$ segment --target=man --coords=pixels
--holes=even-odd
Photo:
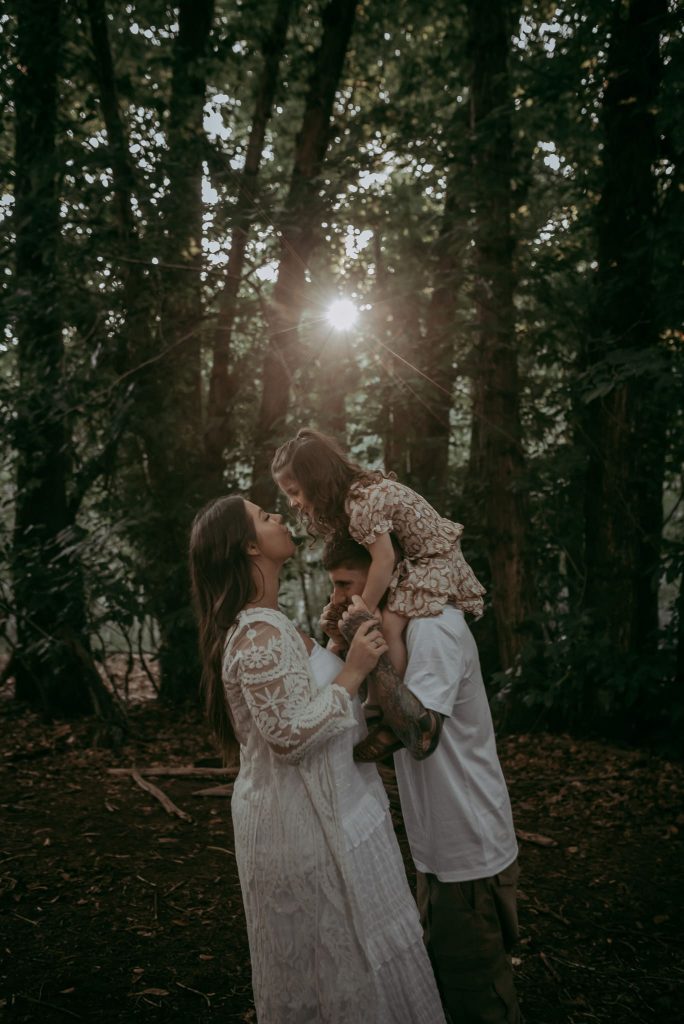
[[[427,944],[445,1009],[455,1024],[520,1024],[509,953],[517,937],[516,886],[518,871],[516,842],[508,793],[497,755],[494,733],[475,642],[460,610],[448,605],[439,616],[410,620],[405,636],[408,658],[403,688],[393,682],[394,691],[408,696],[389,724],[409,748],[396,752],[394,761],[404,822],[417,873],[417,899]],[[322,559],[333,585],[333,595],[320,620],[324,629],[338,648],[344,642],[337,626],[340,608],[362,593],[371,559],[366,549],[349,539],[328,541]],[[384,673],[392,671],[387,661]]]

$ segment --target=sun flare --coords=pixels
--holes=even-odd
[[[341,298],[333,301],[328,308],[325,315],[330,326],[337,331],[346,331],[351,329],[357,321],[359,313],[358,309],[350,299],[345,298]]]

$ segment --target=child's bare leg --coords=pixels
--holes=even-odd
[[[375,673],[371,673],[368,679],[367,718],[369,722],[369,736],[355,747],[354,758],[359,761],[382,761],[403,745],[397,738],[392,730],[382,725],[382,717],[377,725],[370,724],[377,711],[382,715],[382,709],[376,692]],[[402,678],[405,672],[407,660],[407,654],[403,634],[409,619],[397,613],[385,609],[382,613],[382,622],[381,629],[389,648],[387,654],[396,673]]]
[[[372,708],[368,698],[364,704],[364,709],[369,725],[369,734],[354,747],[354,760],[361,762],[372,762],[385,759],[403,745],[391,729],[382,727],[383,710],[376,700]],[[358,611],[340,624],[340,630],[346,641],[351,642],[357,628],[371,616],[366,612]],[[374,671],[367,678],[368,689],[375,693],[374,682]],[[388,655],[382,655],[379,664],[385,661],[385,670],[389,672],[389,666],[386,661]],[[371,724],[373,718],[376,722]]]
[[[382,631],[389,649],[387,653],[394,669],[402,680],[406,669],[407,659],[407,653],[403,635],[409,618],[385,608],[382,612]]]

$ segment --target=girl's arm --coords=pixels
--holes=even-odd
[[[395,553],[389,533],[384,533],[379,535],[374,543],[366,547],[371,557],[371,562],[363,592],[361,596],[364,603],[369,610],[374,613],[390,582],[394,570],[395,560]]]

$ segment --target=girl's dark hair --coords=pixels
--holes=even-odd
[[[196,515],[191,528],[189,555],[193,602],[199,628],[199,643],[202,665],[201,688],[208,720],[223,750],[227,763],[235,762],[239,749],[222,684],[222,656],[227,632],[235,623],[239,612],[253,596],[254,588],[247,543],[256,540],[256,533],[242,497],[236,494],[212,500]]]
[[[271,471],[274,477],[284,472],[289,473],[300,486],[314,510],[307,524],[310,533],[327,537],[348,531],[349,518],[344,508],[345,500],[351,486],[356,483],[366,484],[383,480],[384,474],[379,471],[371,471],[350,460],[335,439],[311,428],[301,428],[295,437],[278,448],[271,463]]]

